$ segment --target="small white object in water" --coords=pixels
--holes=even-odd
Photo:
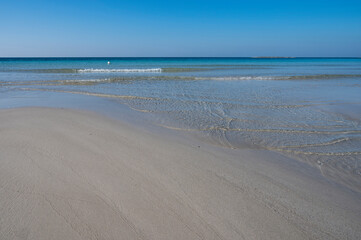
[[[107,64],[110,65],[110,61],[108,61]]]

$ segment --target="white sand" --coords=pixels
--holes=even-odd
[[[130,126],[126,124],[91,113],[71,110],[35,108],[0,110],[0,239],[60,239],[165,239],[169,240],[214,239],[361,239],[361,200],[359,195],[325,180],[318,172],[304,164],[295,162],[275,153],[260,151],[224,149],[162,135]]]

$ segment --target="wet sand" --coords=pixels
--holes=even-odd
[[[0,110],[0,239],[358,239],[361,235],[361,199],[360,194],[347,189],[323,177],[319,171],[305,164],[268,151],[240,149],[234,150],[213,146],[136,127],[124,122],[107,118],[91,112],[48,108],[23,108],[17,109]]]

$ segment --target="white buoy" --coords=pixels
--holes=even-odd
[[[110,65],[110,61],[108,61],[107,64]]]

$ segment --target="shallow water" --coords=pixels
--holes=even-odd
[[[0,59],[0,107],[4,107],[17,97],[32,94],[63,92],[112,99],[146,115],[151,117],[153,123],[170,129],[189,132],[211,143],[231,148],[257,148],[273,150],[307,162],[319,168],[324,175],[357,191],[361,191],[361,59],[266,59],[244,58],[74,58],[62,59]],[[28,98],[27,106],[32,103],[32,99]],[[46,96],[41,104],[46,106]],[[61,107],[62,98],[58,98]],[[40,105],[35,100],[33,105]]]

